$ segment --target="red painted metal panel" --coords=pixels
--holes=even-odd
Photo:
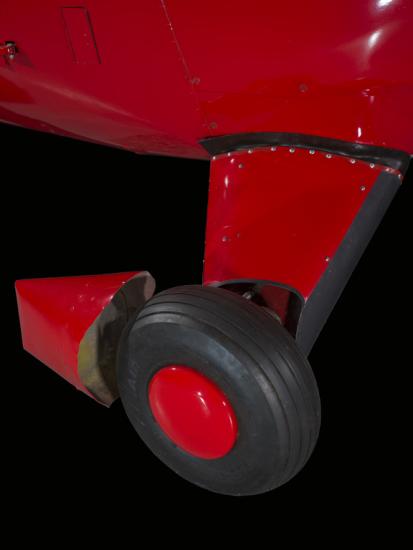
[[[169,23],[161,3],[153,0],[122,0],[112,1],[92,0],[76,2],[74,6],[87,8],[101,62],[93,64],[75,63],[66,30],[61,8],[71,4],[60,0],[41,0],[43,2],[2,0],[0,4],[0,41],[11,40],[16,41],[19,51],[12,63],[0,67],[0,104],[9,114],[10,123],[27,118],[33,121],[38,130],[47,131],[52,127],[60,133],[144,153],[161,153],[166,155],[208,158],[207,154],[197,142],[206,134],[185,66],[177,48]],[[15,89],[15,95],[10,97],[10,89]]]
[[[385,169],[394,173],[392,169],[314,150],[280,147],[276,148],[260,148],[221,155],[211,162],[211,173],[205,259],[204,280],[205,284],[242,279],[265,280],[287,285],[297,290],[305,299],[309,297],[334,255],[380,172]]]
[[[78,358],[79,346],[87,330],[108,305],[122,286],[136,276],[139,272],[130,272],[107,275],[49,278],[16,281],[16,289],[24,350],[29,352],[87,395],[94,397],[81,381],[78,370]]]
[[[75,62],[85,64],[93,64],[100,63],[98,52],[90,19],[87,9],[80,7],[63,7],[62,12],[66,27],[68,38],[72,49]]]
[[[413,119],[413,43],[411,36],[413,21],[413,3],[409,0],[347,0],[343,3],[324,0],[290,2],[269,0],[244,1],[236,0],[212,0],[202,3],[185,0],[165,0],[175,31],[194,79],[202,111],[214,135],[268,131],[310,134],[399,149],[413,153],[413,133],[411,123]]]
[[[0,56],[0,105],[8,115],[5,119],[13,123],[28,119],[38,130],[53,131],[140,152],[204,158],[208,156],[198,144],[200,138],[216,135],[263,131],[302,133],[394,148],[413,153],[413,135],[411,123],[413,116],[413,42],[410,35],[413,22],[413,3],[409,0],[347,0],[343,3],[324,0],[287,2],[279,0],[235,0],[199,2],[187,0],[82,0],[76,3],[77,9],[88,8],[101,63],[89,65],[74,63],[61,11],[63,0],[21,1],[1,0],[0,5],[0,42],[15,40],[19,52],[11,63]]]

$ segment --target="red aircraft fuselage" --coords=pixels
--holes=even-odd
[[[137,152],[197,158],[209,158],[199,141],[209,137],[242,133],[285,132],[318,136],[390,148],[413,154],[413,3],[409,0],[349,0],[340,3],[327,0],[285,2],[270,0],[257,0],[252,10],[250,2],[235,0],[199,2],[188,0],[82,0],[74,6],[62,0],[3,0],[0,4],[0,107],[0,121],[44,131],[107,144]],[[17,55],[9,56],[4,46],[8,41],[16,43]]]

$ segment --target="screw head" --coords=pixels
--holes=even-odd
[[[333,156],[329,153],[327,153],[326,156],[327,159],[331,159],[332,157]]]
[[[242,169],[244,166],[241,162],[238,166],[238,168]]]
[[[362,185],[361,187],[360,185],[360,189],[362,192],[366,191],[366,186]]]
[[[315,154],[315,150],[314,149],[310,149],[309,152],[310,155],[314,155]]]
[[[294,153],[295,152],[295,148],[291,147],[289,150],[290,153]]]

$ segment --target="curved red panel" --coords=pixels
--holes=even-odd
[[[212,159],[204,272],[205,284],[244,279],[273,281],[296,289],[306,301],[334,256],[351,224],[366,199],[378,176],[383,171],[398,173],[393,169],[341,156],[314,150],[284,147],[271,147],[230,153]]]
[[[202,3],[185,0],[166,0],[176,34],[197,85],[196,89],[202,112],[209,123],[212,135],[223,135],[247,132],[284,132],[309,134],[399,149],[413,153],[413,133],[411,123],[413,119],[413,43],[411,36],[413,21],[413,3],[409,0],[348,0],[341,2],[326,0],[288,2],[269,0],[257,0],[253,3],[239,0],[212,0]]]

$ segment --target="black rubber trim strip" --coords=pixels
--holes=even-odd
[[[383,217],[401,183],[398,177],[393,174],[382,172],[378,177],[373,187],[347,232],[338,250],[330,262],[325,272],[303,308],[299,321],[296,336],[297,344],[304,353],[308,355],[356,266]]]
[[[290,133],[282,133],[263,132],[259,133],[246,133],[227,135],[204,139],[199,142],[212,156],[236,150],[260,146],[294,146],[300,148],[312,148],[373,163],[384,165],[400,171],[404,174],[408,167],[411,156],[404,151],[350,142],[311,135]]]

